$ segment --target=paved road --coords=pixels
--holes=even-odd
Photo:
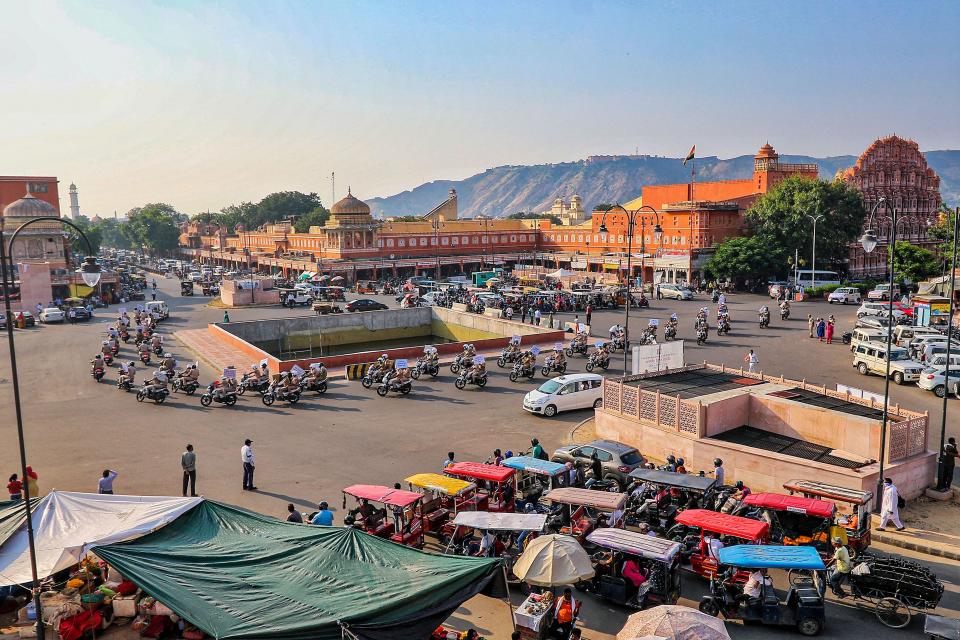
[[[116,309],[85,325],[43,327],[16,333],[29,459],[40,475],[41,489],[94,490],[101,471],[107,467],[121,472],[115,487],[120,492],[175,495],[180,489],[179,455],[188,441],[196,445],[199,489],[205,496],[270,514],[283,515],[287,501],[306,511],[325,499],[338,506],[341,487],[354,483],[393,483],[412,473],[438,470],[448,450],[453,449],[460,460],[484,460],[494,448],[525,449],[531,436],[538,436],[548,449],[560,445],[573,425],[590,415],[588,411],[569,413],[547,421],[520,410],[521,395],[533,385],[512,382],[495,370],[486,389],[455,390],[449,371],[434,381],[419,380],[411,396],[382,398],[357,384],[336,381],[323,397],[311,397],[297,406],[264,407],[256,397],[244,397],[236,407],[201,408],[198,397],[174,397],[162,406],[136,403],[133,395],[118,391],[113,384],[115,368],[99,386],[88,376],[88,363]],[[757,348],[764,370],[817,381],[838,381],[882,392],[883,379],[860,377],[851,369],[849,351],[842,345],[820,345],[806,338],[805,315],[834,313],[852,327],[853,308],[829,308],[823,303],[795,304],[795,319],[783,324],[775,317],[772,328],[761,333],[754,322],[761,297],[736,295],[728,300],[734,319],[734,334],[699,348],[688,342],[687,361],[709,360],[738,366],[747,348]],[[222,310],[206,307],[207,298],[180,298],[176,281],[161,280],[161,295],[173,307],[172,318],[162,325],[163,333],[222,319]],[[0,349],[0,436],[7,445],[0,453],[0,468],[10,474],[18,468],[6,342]],[[827,638],[866,632],[893,637],[866,613],[846,607],[831,608]],[[585,613],[589,638],[607,638],[621,626],[626,613],[588,598]],[[689,337],[698,302],[663,303],[633,314],[630,326],[637,332],[651,317],[665,320],[674,309],[681,317],[681,337]],[[255,441],[258,492],[242,492],[239,448],[247,436]],[[504,616],[494,605],[480,597],[467,604],[472,620],[486,620],[499,639]],[[939,411],[933,395],[907,387],[894,389],[894,398],[909,407]],[[950,584],[943,605],[957,612],[958,567],[935,562],[937,573]],[[307,313],[303,310],[261,309],[231,310],[233,321]],[[594,334],[601,335],[623,316],[604,311],[594,314]],[[770,630],[732,625],[734,637],[769,636]],[[698,597],[703,585],[690,577],[684,584],[685,593]],[[192,360],[192,356],[173,342],[170,349],[182,360]],[[202,381],[208,382],[216,374],[202,366]],[[132,347],[124,347],[121,357],[134,358]],[[582,360],[576,359],[572,370],[582,370]],[[952,420],[952,432],[957,432],[960,421]]]

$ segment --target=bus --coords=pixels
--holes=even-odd
[[[842,282],[838,273],[833,271],[819,270],[814,271],[801,269],[795,272],[794,284],[808,288],[808,287],[830,285],[840,285]]]

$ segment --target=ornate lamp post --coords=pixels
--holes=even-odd
[[[635,211],[628,211],[619,202],[603,214],[598,232],[607,235],[608,231],[605,222],[606,215],[617,208],[625,213],[628,219],[628,225],[627,229],[628,237],[627,275],[625,323],[624,329],[625,333],[623,375],[628,375],[629,326],[630,302],[630,282],[632,275],[632,240],[635,228],[636,216],[645,209],[649,209],[654,215],[655,226],[654,227],[655,241],[659,244],[663,231],[660,222],[659,212],[650,205],[644,205]],[[643,255],[645,251],[645,220],[641,217],[641,295],[643,280]]]
[[[34,534],[30,502],[21,400],[15,346],[13,321],[9,293],[13,283],[13,250],[15,241],[20,233],[35,223],[48,222],[67,225],[77,231],[86,244],[89,254],[93,253],[92,246],[83,231],[71,221],[54,216],[21,217],[21,211],[43,213],[53,212],[52,206],[27,194],[26,197],[7,206],[0,224],[0,284],[2,290],[7,321],[7,331],[21,471],[24,480],[23,491],[34,602],[36,607],[38,639],[45,640],[45,631],[42,616]],[[100,282],[101,270],[92,255],[87,255],[77,272],[87,286],[93,288]],[[3,228],[8,219],[25,220],[9,239],[10,254],[8,263],[7,249],[8,243],[3,236]]]

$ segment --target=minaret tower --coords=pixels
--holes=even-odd
[[[71,218],[75,220],[81,216],[78,200],[78,192],[75,184],[71,183],[69,186],[69,194]]]

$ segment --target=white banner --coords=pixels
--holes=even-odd
[[[684,367],[683,348],[683,340],[677,340],[657,344],[632,347],[632,373],[635,374]]]
[[[571,269],[587,269],[587,262],[585,258],[583,259],[571,259]]]
[[[300,366],[296,365],[294,365],[290,370],[290,371],[294,376],[298,377],[302,376],[305,372]]]

